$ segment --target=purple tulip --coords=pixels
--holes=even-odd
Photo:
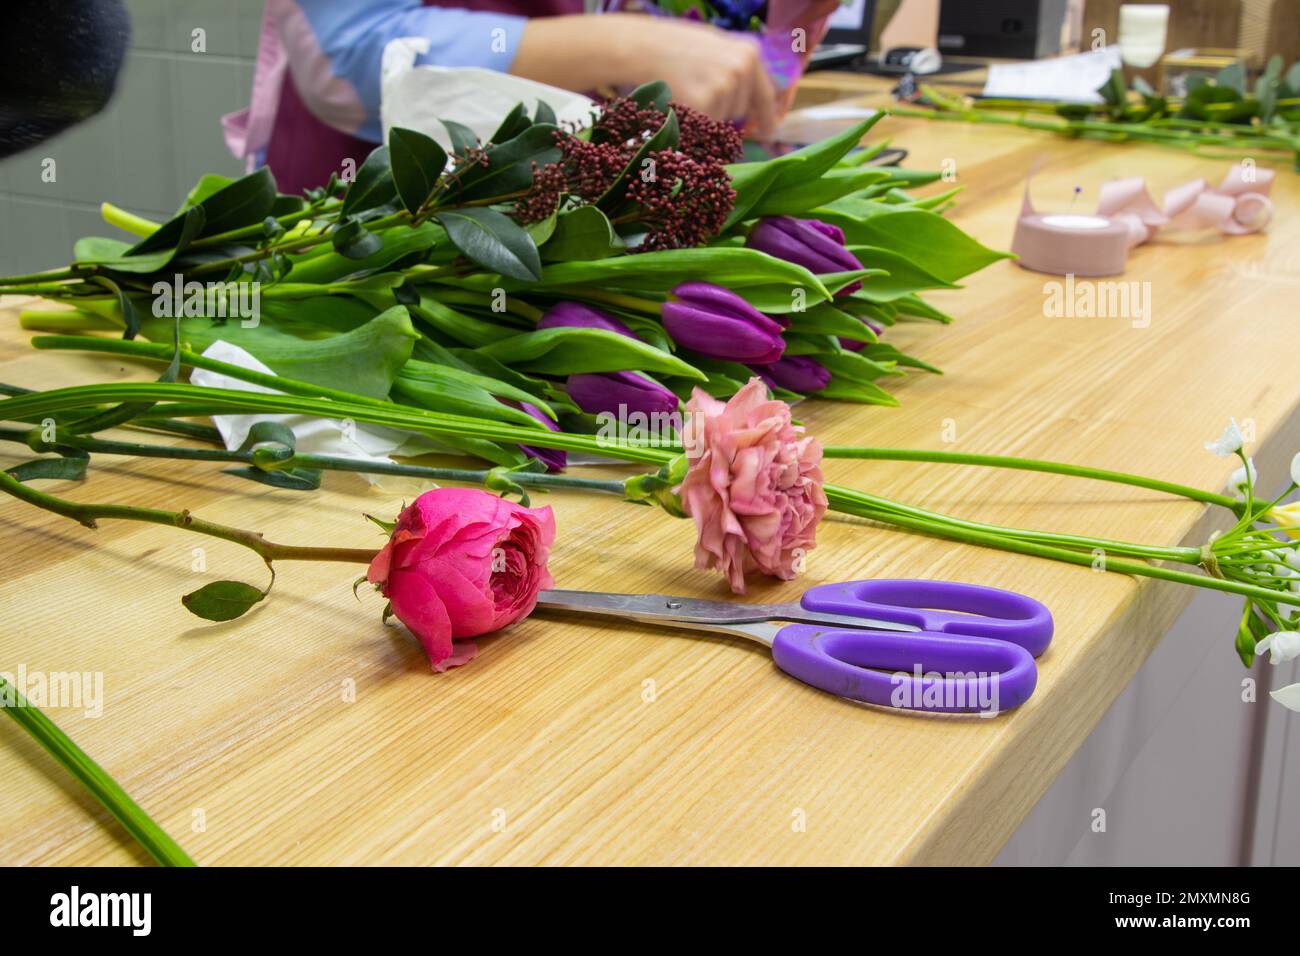
[[[609,373],[587,373],[570,375],[567,381],[568,394],[584,412],[594,415],[616,415],[625,420],[629,414],[639,412],[644,414],[653,422],[655,415],[674,415],[678,407],[678,397],[666,387],[635,372],[620,371]]]
[[[811,393],[820,391],[828,385],[831,379],[831,372],[809,356],[787,356],[774,363],[752,366],[753,370],[771,387],[777,386],[800,393]]]
[[[706,282],[690,281],[676,286],[661,310],[661,319],[670,336],[680,345],[704,356],[748,363],[771,363],[780,358],[784,350],[783,323],[760,312],[733,291]]]
[[[817,275],[862,269],[862,264],[845,246],[845,235],[839,227],[817,220],[802,220],[787,216],[763,218],[753,229],[746,242],[746,246],[766,253],[774,257],[799,265]],[[850,294],[862,288],[861,281],[855,281],[835,293],[837,297]]]
[[[565,450],[525,445],[521,444],[517,447],[527,455],[537,459],[544,464],[549,472],[560,472],[567,466],[567,454]],[[560,432],[560,427],[537,407],[525,402],[509,403],[521,409],[535,419],[552,432]]]
[[[868,342],[863,340],[851,339],[840,337],[839,340],[841,347],[856,352],[861,350]],[[860,319],[870,330],[877,340],[884,330],[884,327],[872,321],[865,319]]]
[[[631,338],[636,337],[629,327],[617,318],[602,310],[583,303],[566,301],[552,306],[538,322],[538,329],[562,327],[594,328],[615,332]]]

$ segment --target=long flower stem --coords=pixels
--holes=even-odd
[[[826,458],[911,461],[959,464],[1003,468],[1059,474],[1125,484],[1188,498],[1192,500],[1218,505],[1237,511],[1242,503],[1235,498],[1189,486],[1133,474],[1050,461],[1003,456],[942,451],[846,446],[828,446],[823,450]]]
[[[323,455],[295,453],[292,457],[276,463],[278,469],[305,468],[479,484],[485,484],[495,472],[504,474],[513,483],[527,487],[580,489],[623,495],[625,491],[623,481],[586,478],[561,474],[499,469],[467,469],[445,468],[387,462],[377,462]],[[61,437],[54,443],[33,442],[30,430],[0,428],[0,441],[10,441],[26,445],[39,452],[55,451],[61,446],[76,448],[91,454],[106,454],[123,456],[249,464],[258,464],[255,451],[228,450],[223,448],[194,448],[90,438],[78,435]]]
[[[1096,560],[1091,553],[1052,546],[1016,537],[1013,533],[1003,534],[959,527],[897,512],[882,511],[868,503],[855,500],[855,492],[827,485],[827,496],[837,511],[950,539],[1085,566],[1095,566]],[[1101,567],[1107,571],[1155,578],[1272,601],[1279,597],[1276,591],[1205,575],[1175,570],[1134,561],[1104,557]]]
[[[377,552],[373,549],[354,549],[283,545],[266,540],[261,534],[223,525],[197,518],[187,511],[173,511],[112,504],[74,502],[34,489],[5,471],[0,471],[0,490],[37,507],[76,521],[88,528],[96,529],[98,519],[123,519],[170,526],[236,543],[251,550],[268,563],[277,560],[300,560],[357,563],[369,563]]]
[[[195,866],[194,862],[176,842],[138,805],[122,787],[41,711],[29,703],[19,690],[0,675],[0,697],[13,696],[15,702],[2,708],[70,773],[77,778],[146,850],[159,863],[166,866]]]

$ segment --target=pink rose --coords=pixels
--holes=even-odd
[[[735,593],[745,593],[744,574],[754,568],[788,581],[801,569],[804,553],[814,547],[816,527],[828,507],[820,465],[822,450],[819,442],[791,423],[790,407],[782,401],[769,399],[762,380],[753,378],[725,404],[697,388],[685,408],[689,415],[683,437],[688,460],[687,474],[678,489],[684,510],[697,525],[696,567],[721,569]]]
[[[554,585],[546,564],[556,525],[550,508],[528,509],[481,490],[449,487],[427,491],[402,511],[387,544],[371,562],[367,577],[389,599],[394,613],[421,641],[435,672],[469,661],[478,651],[472,640],[453,647],[453,638],[469,638],[498,630],[528,615],[535,608],[538,592]]]

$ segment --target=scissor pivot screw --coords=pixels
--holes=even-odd
[[[667,609],[680,609],[682,606],[681,602],[670,601],[666,603]]]

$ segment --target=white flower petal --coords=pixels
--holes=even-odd
[[[1274,665],[1287,662],[1300,656],[1300,632],[1294,631],[1280,631],[1267,636],[1256,644],[1256,654],[1262,654],[1267,650],[1270,654],[1270,663]]]
[[[1295,683],[1270,692],[1270,696],[1276,701],[1289,709],[1293,711],[1300,712],[1300,683]]]
[[[1300,485],[1300,453],[1297,453],[1293,458],[1290,468],[1291,479],[1295,484]]]
[[[1244,443],[1244,439],[1235,418],[1231,418],[1229,424],[1219,438],[1213,441],[1205,443],[1205,448],[1220,457],[1226,457],[1234,454],[1241,449]]]
[[[1300,569],[1300,549],[1292,548],[1287,550],[1284,556],[1285,563],[1293,568]]]
[[[1247,486],[1247,468],[1243,466],[1236,469],[1229,477],[1228,490],[1238,490],[1244,492]],[[1257,485],[1258,474],[1252,458],[1248,460],[1249,472],[1249,482],[1252,488]]]

